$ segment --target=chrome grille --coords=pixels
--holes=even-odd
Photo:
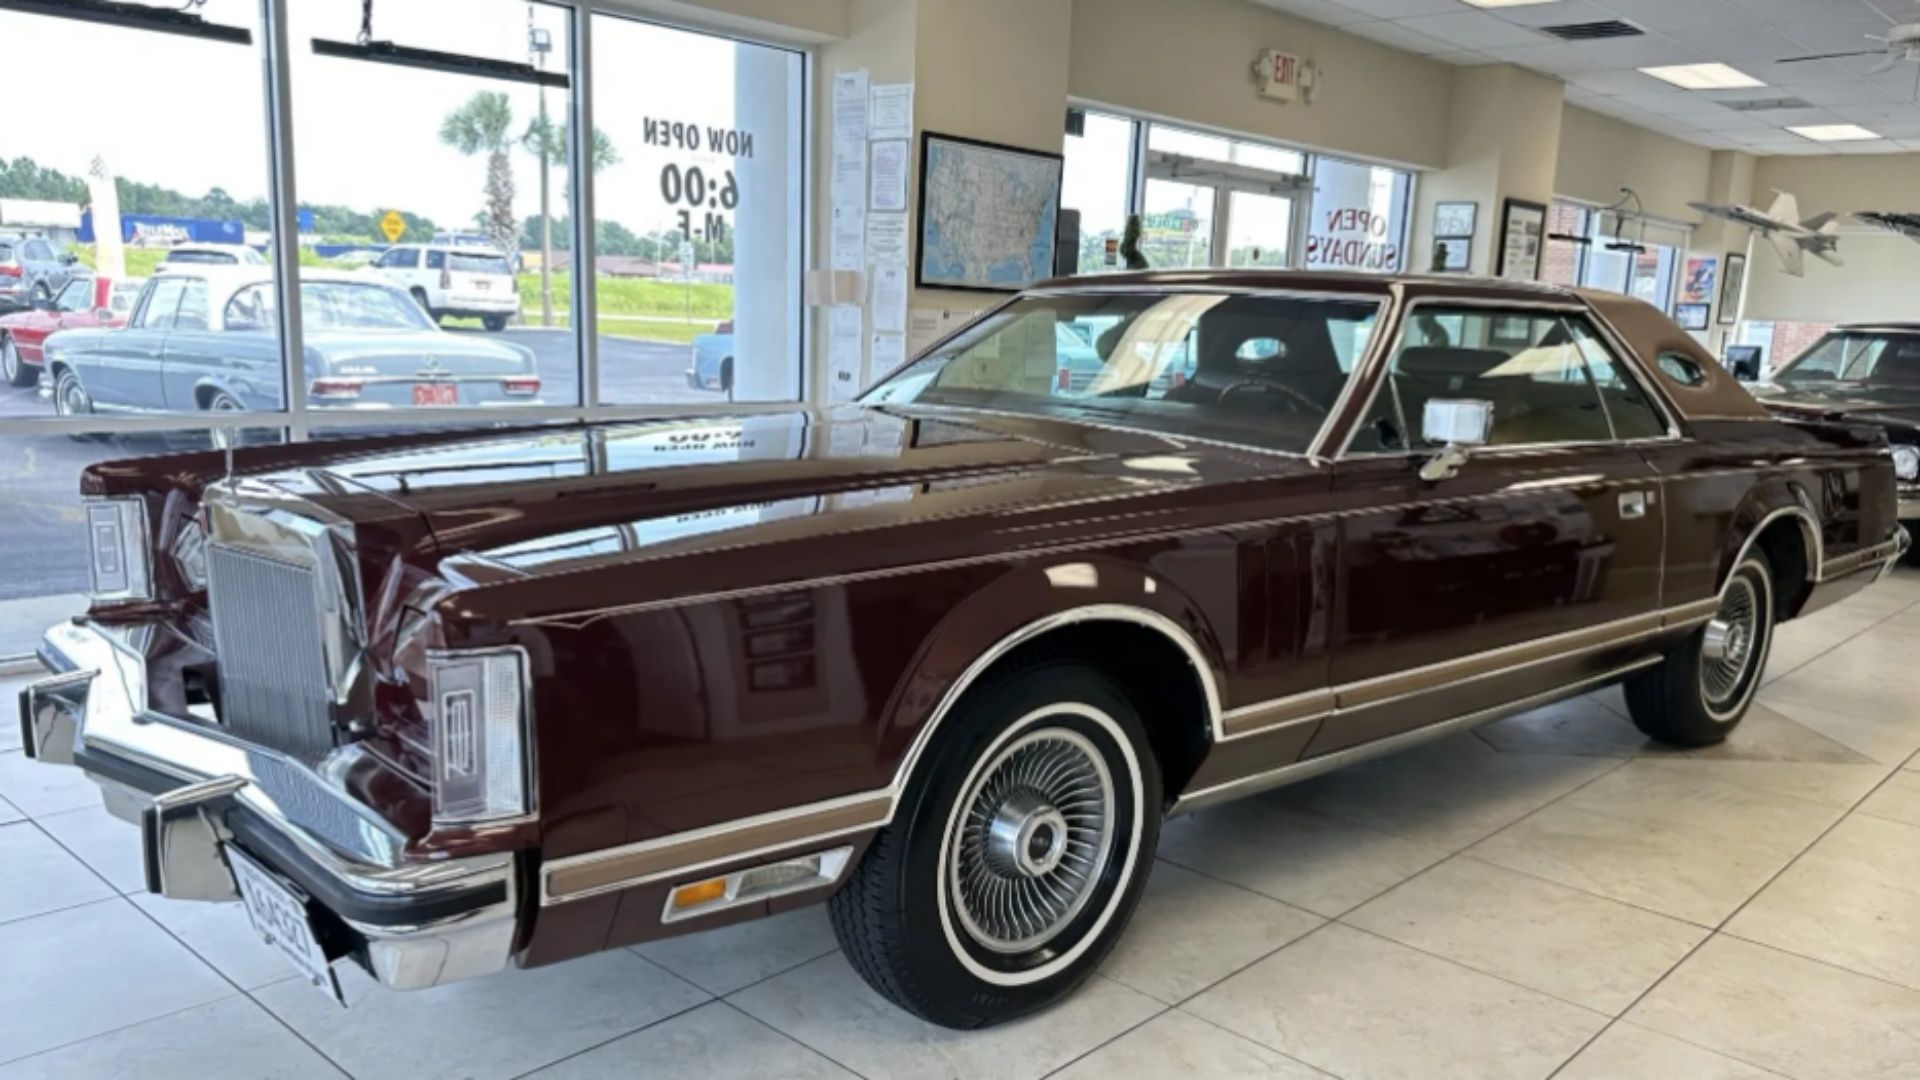
[[[218,659],[220,721],[238,738],[307,758],[318,758],[332,748],[331,697],[326,672],[313,569],[223,545],[211,545],[208,554],[209,597]]]

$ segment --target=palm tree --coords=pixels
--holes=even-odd
[[[486,229],[498,248],[511,256],[518,250],[519,230],[513,209],[514,185],[508,152],[511,145],[512,112],[510,100],[505,93],[483,91],[476,94],[446,117],[440,130],[440,140],[465,156],[488,155],[486,186]]]

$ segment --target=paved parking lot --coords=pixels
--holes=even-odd
[[[344,1012],[296,977],[253,935],[239,906],[171,902],[142,894],[134,830],[101,810],[95,789],[75,772],[38,766],[0,743],[0,994],[0,1080],[55,1077],[595,1077],[605,1076],[982,1078],[1176,1076],[1611,1080],[1914,1077],[1920,1045],[1920,670],[1920,573],[1905,571],[1842,606],[1781,628],[1756,707],[1727,745],[1683,754],[1647,744],[1625,719],[1613,688],[1392,757],[1169,823],[1138,918],[1100,974],[1055,1011],[983,1033],[946,1032],[909,1019],[866,989],[839,953],[821,909],[424,992],[394,995],[351,973]]]
[[[89,580],[79,530],[81,521],[77,490],[79,473],[89,464],[106,459],[205,448],[208,444],[203,434],[100,437],[80,440],[65,436],[0,436],[5,463],[0,469],[0,520],[6,521],[0,544],[0,600],[85,591]],[[623,404],[674,402],[713,406],[725,404],[722,394],[689,389],[684,373],[689,361],[689,347],[608,337],[601,342],[602,400]],[[557,404],[577,403],[579,387],[573,336],[564,332],[515,328],[494,336],[533,348],[543,380],[543,401]],[[46,416],[52,407],[32,389],[0,387],[0,416]]]

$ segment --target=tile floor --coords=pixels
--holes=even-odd
[[[821,909],[423,993],[394,995],[349,972],[350,1011],[333,1007],[255,940],[237,906],[175,902],[140,894],[132,830],[107,815],[78,773],[25,763],[10,723],[0,729],[0,1077],[596,1077],[614,1075],[933,1078],[1145,1075],[1307,1077],[1840,1078],[1920,1076],[1920,672],[1920,573],[1904,572],[1844,605],[1782,629],[1756,710],[1727,745],[1686,754],[1646,743],[1623,717],[1618,690],[1600,692],[1345,772],[1169,823],[1142,909],[1118,950],[1078,995],[1043,1017],[967,1035],[919,1025],[869,992],[839,955]]]

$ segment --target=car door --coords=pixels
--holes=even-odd
[[[70,281],[55,295],[51,310],[36,311],[29,322],[15,329],[14,336],[22,358],[37,363],[42,361],[45,338],[62,330],[91,326],[85,317],[91,311],[93,296],[93,281],[89,279],[75,279]]]
[[[163,351],[189,279],[177,275],[154,278],[126,328],[100,335],[94,346],[79,358],[80,378],[97,407],[125,409],[158,410],[167,407],[162,379]]]
[[[168,337],[164,358],[169,407],[178,410],[207,408],[217,392],[250,411],[269,411],[281,408],[283,379],[277,325],[272,313],[277,300],[271,281],[241,287],[226,301],[217,321],[212,321],[205,292],[188,288],[175,329]]]
[[[1307,753],[1329,752],[1542,693],[1606,670],[1657,619],[1662,575],[1664,499],[1637,443],[1667,435],[1664,420],[1611,355],[1580,307],[1419,305],[1404,324],[1367,412],[1336,466],[1334,488],[1340,530],[1332,674],[1337,710]],[[1485,402],[1492,407],[1486,442],[1446,469],[1420,431],[1429,401]],[[1647,413],[1612,418],[1603,381],[1625,389]]]

